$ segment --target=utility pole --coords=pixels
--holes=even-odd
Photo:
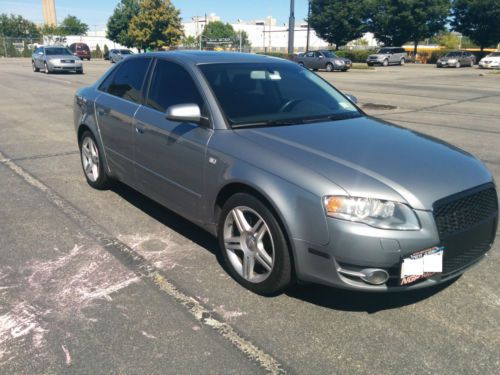
[[[289,25],[288,46],[288,54],[293,54],[294,50],[294,30],[295,26],[294,5],[294,0],[290,0],[290,10]]]
[[[308,12],[307,27],[306,52],[310,51],[309,50],[310,36],[310,26],[311,8],[311,0],[309,0],[308,3]]]

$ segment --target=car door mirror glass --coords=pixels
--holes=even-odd
[[[354,97],[356,96],[349,94],[344,95],[353,103],[356,104],[358,103],[358,101],[357,97]]]
[[[183,104],[173,105],[167,108],[166,113],[166,118],[172,121],[187,122],[200,123],[202,119],[200,108],[197,104],[191,103]]]

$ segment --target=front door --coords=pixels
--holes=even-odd
[[[201,208],[203,203],[201,198],[204,194],[204,177],[206,162],[206,148],[213,131],[208,127],[193,123],[166,120],[165,112],[171,105],[194,103],[204,108],[204,101],[197,86],[188,71],[176,63],[158,58],[151,78],[151,82],[145,105],[140,107],[135,116],[134,149],[136,165],[136,177],[139,189],[156,200],[193,221],[200,221]]]
[[[112,73],[101,85],[99,89],[104,92],[97,99],[95,103],[96,116],[108,164],[113,174],[121,180],[130,184],[134,184],[133,148],[134,116],[142,101],[142,88],[151,58],[137,58],[130,60],[118,67],[116,72]]]

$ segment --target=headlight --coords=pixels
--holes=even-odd
[[[457,61],[457,59],[449,59],[448,62],[451,63],[456,63]]]
[[[344,63],[344,61],[340,60],[336,60],[333,62],[337,65],[343,65]]]
[[[328,216],[340,219],[362,223],[381,229],[404,230],[420,230],[420,225],[415,213],[411,208],[404,204],[397,202],[379,200],[379,199],[349,197],[339,196],[326,196],[323,203]]]
[[[75,60],[76,64],[78,65],[82,65],[82,61],[80,60]]]

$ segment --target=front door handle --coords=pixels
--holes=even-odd
[[[140,134],[144,134],[145,132],[145,128],[141,126],[137,126],[137,124],[135,128],[136,133]]]

